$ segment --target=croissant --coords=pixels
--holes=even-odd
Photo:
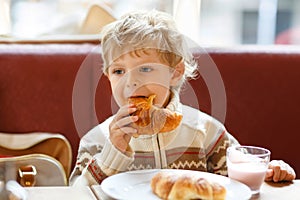
[[[140,134],[151,134],[168,132],[175,129],[180,123],[182,119],[182,115],[176,112],[173,112],[167,109],[158,107],[153,105],[153,99],[154,99],[156,95],[151,95],[148,97],[130,97],[128,100],[129,103],[135,105],[137,109],[132,115],[140,116],[139,117],[139,119],[131,125],[133,127],[138,130],[136,135],[133,136],[137,137]]]
[[[185,173],[181,174],[169,172],[158,172],[151,180],[151,186],[152,192],[162,199],[167,200],[189,200],[193,199],[210,200],[224,200],[226,197],[226,188],[222,185],[216,182],[209,181],[205,178],[200,175],[198,176],[193,173]]]

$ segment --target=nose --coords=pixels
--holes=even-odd
[[[134,73],[133,70],[132,72],[128,72],[127,74],[126,81],[126,87],[130,88],[134,88],[138,87],[140,82],[138,78]]]

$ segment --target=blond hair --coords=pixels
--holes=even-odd
[[[188,47],[186,39],[178,30],[172,16],[166,13],[154,10],[150,11],[138,11],[129,13],[117,20],[103,27],[101,34],[101,43],[103,63],[103,70],[105,74],[107,74],[108,68],[112,63],[115,60],[124,54],[139,50],[155,49],[164,60],[167,60],[171,67],[173,67],[181,61],[185,64],[185,72],[181,82],[180,83],[177,88],[179,89],[184,81],[188,78],[192,78],[195,76],[195,72],[197,65],[189,48]]]

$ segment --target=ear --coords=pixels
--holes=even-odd
[[[181,79],[184,74],[185,70],[184,64],[182,61],[178,63],[175,67],[170,81],[170,85],[172,86],[176,86]]]

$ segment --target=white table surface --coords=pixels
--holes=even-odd
[[[90,187],[30,187],[26,188],[27,193],[28,191],[28,196],[27,200],[97,200],[96,196],[93,193]]]
[[[28,196],[27,200],[114,200],[106,195],[102,190],[100,185],[95,185],[90,187],[32,187],[26,188],[27,193],[28,191]],[[260,195],[251,198],[251,200],[264,200],[285,199],[289,199],[293,200],[300,199],[300,181],[299,179],[292,182],[274,183],[270,182],[264,182],[261,189]]]

